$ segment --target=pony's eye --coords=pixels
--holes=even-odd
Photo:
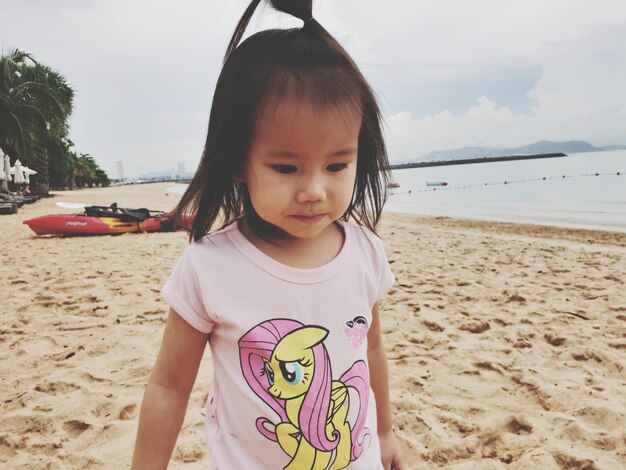
[[[292,173],[298,170],[297,169],[296,167],[291,165],[278,164],[276,165],[272,165],[272,169],[273,169],[279,173],[286,174]]]
[[[274,373],[269,364],[267,363],[265,363],[265,375],[267,376],[269,384],[272,385],[274,384]]]
[[[335,163],[337,164],[332,164],[327,167],[327,170],[331,172],[338,172],[346,168],[347,167],[347,163]]]
[[[290,362],[286,362],[280,361],[279,363],[281,372],[285,380],[289,383],[293,385],[299,384],[302,380],[302,368],[301,364],[296,361]]]

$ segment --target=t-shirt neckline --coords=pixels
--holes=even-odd
[[[338,274],[344,264],[343,261],[351,243],[351,234],[349,228],[349,224],[343,221],[338,221],[344,233],[344,242],[338,254],[331,260],[322,266],[314,268],[297,268],[286,265],[274,259],[262,251],[243,235],[239,229],[237,220],[225,230],[228,238],[239,251],[249,260],[258,267],[269,274],[286,281],[302,284],[318,283],[330,279]]]

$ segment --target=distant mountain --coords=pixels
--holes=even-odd
[[[612,150],[626,148],[626,146],[613,146],[600,148],[594,146],[587,141],[569,141],[559,142],[545,141],[537,142],[526,146],[515,148],[481,147],[466,147],[458,149],[444,150],[436,150],[418,159],[410,160],[415,162],[422,161],[445,160],[452,160],[477,157],[494,157],[520,155],[530,155],[552,153],[564,153],[568,154],[572,153],[591,152],[606,150]]]
[[[626,149],[626,145],[618,144],[619,145],[614,145],[606,146],[602,147],[602,150],[622,150]]]
[[[602,151],[602,149],[594,146],[586,141],[572,141],[559,142],[543,141],[539,142],[511,150],[529,155],[533,154],[550,153],[562,152],[563,153],[576,153]]]

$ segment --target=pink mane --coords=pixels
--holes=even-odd
[[[273,352],[280,340],[288,334],[304,326],[301,322],[287,319],[276,319],[266,321],[252,328],[239,341],[241,367],[246,381],[256,395],[272,408],[283,422],[289,422],[285,409],[285,400],[275,398],[267,391],[270,386],[268,379],[262,372],[264,368],[263,358],[269,361]],[[309,389],[305,395],[298,419],[298,426],[304,438],[318,450],[331,451],[336,448],[340,441],[337,432],[330,441],[326,434],[326,423],[330,406],[330,399],[332,384],[332,371],[328,353],[322,342],[311,348],[314,356],[314,372]],[[369,384],[367,367],[363,361],[358,361],[339,379],[346,386],[355,389],[359,397],[359,410],[356,423],[351,429],[352,451],[350,460],[355,460],[362,453],[366,437],[370,435],[369,430],[364,426],[369,394]],[[277,441],[274,422],[265,417],[259,417],[256,421],[257,428],[262,435],[273,441]],[[272,425],[271,429],[265,426]]]
[[[275,398],[267,391],[269,384],[267,377],[261,373],[264,368],[263,358],[269,361],[272,353],[279,341],[288,333],[302,326],[299,322],[283,319],[266,321],[256,326],[246,333],[239,342],[241,368],[246,381],[254,392],[258,396],[276,412],[280,418],[281,422],[287,422],[288,420],[285,410],[284,400]],[[274,429],[270,430],[265,427],[265,423],[271,423],[267,418],[259,417],[256,422],[257,429],[267,438],[277,442],[277,438]]]
[[[303,435],[312,446],[319,450],[330,451],[336,448],[339,442],[339,438],[338,433],[335,433],[333,441],[328,439],[326,433],[326,421],[328,417],[328,412],[330,408],[330,399],[332,384],[332,371],[327,351],[322,342],[312,348],[314,356],[314,372],[311,384],[305,395],[299,415],[299,426]]]
[[[364,450],[366,437],[371,436],[369,428],[364,427],[369,398],[369,373],[366,365],[364,361],[360,360],[354,363],[350,369],[341,376],[340,381],[347,387],[352,387],[357,393],[359,397],[359,409],[355,424],[351,428],[351,440],[352,444],[351,461],[356,460]]]

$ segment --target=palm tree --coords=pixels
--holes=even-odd
[[[21,158],[24,163],[36,167],[40,174],[39,179],[43,186],[43,192],[47,193],[48,158],[53,158],[53,165],[57,163],[54,159],[55,153],[48,150],[68,137],[68,119],[72,110],[72,104],[74,92],[60,73],[47,66],[40,64],[29,54],[15,49],[6,56],[0,57],[0,146],[10,155]],[[35,152],[42,158],[35,158]]]
[[[22,79],[22,70],[29,61],[34,63],[34,59],[28,54],[15,49],[8,55],[0,57],[0,147],[8,154],[18,155],[26,161],[27,148],[30,148],[31,139],[29,133],[36,123],[40,125],[45,124],[45,119],[40,109],[28,100],[28,90],[34,84],[26,82]]]
[[[96,179],[96,183],[103,186],[108,186],[110,185],[110,181],[106,172],[100,168],[98,166],[95,171]]]
[[[71,147],[75,146],[71,140],[66,139],[51,139],[45,146],[45,150],[42,148],[38,154],[40,162],[46,155],[51,163],[49,166],[49,182],[52,187],[70,187],[69,180],[74,170],[74,154]]]
[[[42,85],[42,89],[33,89],[32,96],[39,105],[46,119],[46,127],[38,134],[36,140],[37,144],[33,164],[42,175],[38,180],[38,192],[47,193],[50,181],[46,176],[50,173],[48,168],[57,166],[64,167],[64,163],[70,158],[69,149],[72,145],[68,138],[69,130],[68,120],[72,110],[74,92],[61,73],[45,65],[35,63],[34,65],[26,68],[23,75],[26,80],[31,80]],[[51,95],[42,91],[51,91]]]
[[[36,192],[47,195],[50,183],[54,186],[76,187],[76,180],[80,186],[95,183],[109,184],[108,177],[88,154],[77,155],[69,138],[68,120],[72,110],[74,91],[60,72],[38,62],[29,54],[16,49],[6,55],[0,56],[0,148],[12,157],[21,159],[24,164],[31,166],[38,171]]]

